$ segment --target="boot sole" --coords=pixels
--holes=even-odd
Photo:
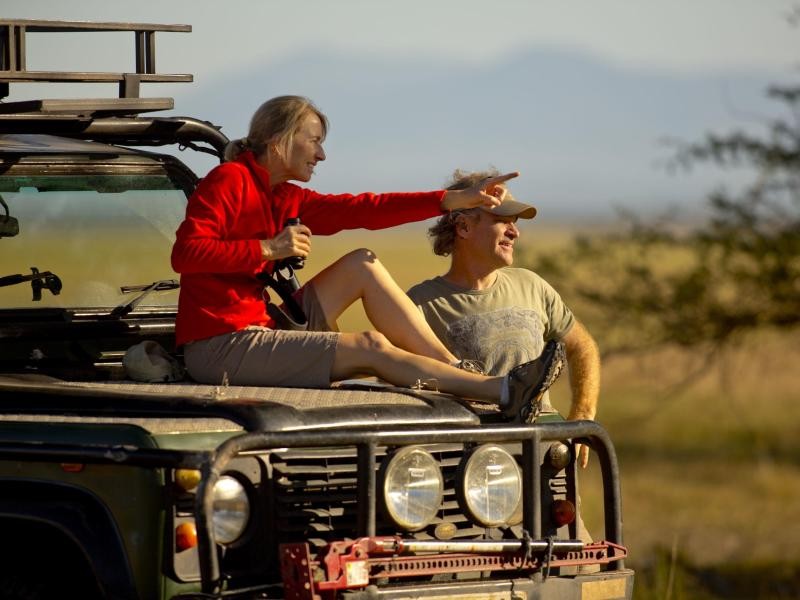
[[[529,423],[533,421],[537,415],[537,411],[534,410],[534,405],[538,403],[541,397],[552,385],[558,378],[563,370],[566,359],[566,355],[563,344],[557,342],[553,357],[549,362],[546,373],[534,392],[533,390],[529,400],[522,410],[521,419],[524,423]]]
[[[507,418],[528,423],[536,416],[535,405],[543,393],[556,381],[563,369],[566,358],[564,347],[562,343],[550,341],[545,346],[540,359],[552,353],[547,362],[546,370],[535,387],[528,389],[523,399],[522,406],[514,411],[503,412]],[[526,377],[522,375],[514,384],[519,385]]]

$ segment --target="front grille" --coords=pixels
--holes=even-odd
[[[295,449],[271,453],[272,487],[274,501],[273,526],[279,543],[293,542],[303,538],[319,548],[331,541],[357,537],[358,505],[357,456],[356,447],[336,449]],[[411,535],[419,539],[433,539],[432,530],[437,524],[445,521],[456,525],[456,532],[453,539],[474,539],[483,535],[486,529],[472,524],[459,508],[455,489],[458,466],[464,453],[464,446],[459,444],[424,446],[440,464],[444,479],[444,497],[439,513],[429,528],[412,534],[401,531],[379,512],[376,533],[380,535]],[[374,469],[378,469],[387,452],[387,448],[378,448]]]

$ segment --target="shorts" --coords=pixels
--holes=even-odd
[[[196,382],[220,386],[225,381],[232,385],[328,388],[331,381],[331,374],[339,333],[332,331],[319,304],[313,285],[309,283],[299,290],[296,297],[308,317],[309,331],[278,330],[259,326],[250,326],[240,330],[189,343],[184,346],[184,360],[188,373]]]

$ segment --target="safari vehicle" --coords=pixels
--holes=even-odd
[[[171,98],[140,98],[140,83],[191,81],[191,75],[168,75],[155,72],[155,32],[190,32],[189,26],[1,20],[0,31],[0,94],[7,96],[11,82],[110,82],[119,84],[119,98],[0,102],[0,527],[4,535],[0,558],[0,595],[4,598],[160,599],[261,598],[324,599],[343,598],[594,599],[631,598],[634,573],[625,568],[617,461],[609,435],[594,421],[505,424],[490,410],[436,391],[351,382],[325,389],[289,389],[199,385],[189,380],[142,382],[126,369],[125,354],[143,342],[156,342],[181,361],[173,346],[178,283],[168,260],[175,233],[198,177],[167,149],[176,147],[221,156],[227,140],[217,127],[198,119],[156,115],[173,107]],[[136,73],[43,72],[27,70],[25,50],[30,33],[126,31],[135,39]],[[576,538],[577,480],[573,449],[576,439],[591,445],[599,459],[603,484],[604,541],[585,543]]]

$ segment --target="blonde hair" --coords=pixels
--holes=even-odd
[[[272,98],[263,103],[255,112],[251,120],[247,137],[231,141],[225,149],[225,160],[233,160],[243,151],[249,150],[259,155],[265,152],[269,144],[274,142],[276,150],[281,156],[285,157],[303,118],[310,113],[316,115],[321,122],[323,133],[323,140],[327,133],[329,125],[327,117],[315,106],[311,100],[302,96],[286,95]]]
[[[456,228],[459,218],[463,216],[471,218],[478,216],[480,208],[472,208],[452,211],[440,217],[434,225],[428,229],[428,235],[432,241],[434,254],[442,256],[447,256],[451,254],[455,246]],[[487,178],[497,176],[500,172],[495,168],[486,171],[476,172],[469,172],[456,169],[446,185],[446,190],[459,190],[469,188]]]

